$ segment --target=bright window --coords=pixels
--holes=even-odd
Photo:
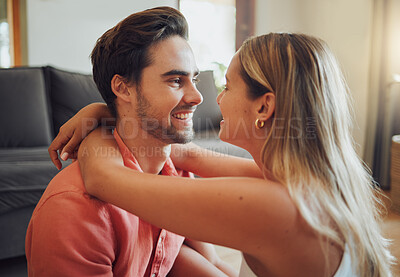
[[[200,70],[213,70],[217,86],[221,86],[224,82],[224,76],[226,68],[235,52],[235,35],[236,15],[235,0],[180,0],[180,9],[187,19],[189,26],[189,42],[195,54],[197,64]]]
[[[11,63],[10,45],[9,26],[7,16],[7,0],[0,0],[0,67],[2,68],[6,68],[10,67]]]

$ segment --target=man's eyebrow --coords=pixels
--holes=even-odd
[[[167,72],[166,72],[161,75],[162,76],[164,77],[173,75],[188,76],[189,74],[189,72],[181,70],[171,70]],[[199,70],[196,70],[193,75],[195,76],[199,75]]]
[[[167,76],[175,75],[188,76],[189,74],[189,72],[180,70],[171,70],[169,71],[164,73],[160,76],[164,76],[162,77]]]

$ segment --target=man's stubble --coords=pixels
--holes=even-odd
[[[140,88],[138,86],[137,90],[137,106],[136,113],[138,118],[141,122],[141,128],[145,131],[150,135],[159,140],[165,143],[170,144],[178,143],[182,144],[187,143],[193,140],[194,136],[194,131],[193,127],[188,127],[184,130],[179,132],[172,124],[167,125],[169,120],[165,121],[165,116],[156,111],[152,106],[149,100],[144,97],[141,92]],[[171,116],[170,114],[167,116]]]

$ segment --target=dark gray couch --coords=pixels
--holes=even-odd
[[[61,125],[71,117],[80,109],[90,103],[103,101],[90,75],[68,72],[47,66],[47,67],[4,69],[0,69],[0,124],[1,128],[0,141],[0,259],[9,258],[24,255],[24,243],[26,229],[34,208],[50,180],[56,175],[58,171],[49,159],[47,148],[57,133]],[[249,157],[248,152],[220,141],[217,135],[221,116],[215,100],[217,94],[211,70],[200,73],[200,82],[198,86],[204,97],[204,103],[197,108],[194,119],[194,126],[197,133],[195,142],[204,147],[221,152],[241,156]]]

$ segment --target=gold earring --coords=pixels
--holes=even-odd
[[[255,124],[256,128],[259,129],[263,128],[265,123],[266,122],[259,120],[261,119],[256,119]]]

